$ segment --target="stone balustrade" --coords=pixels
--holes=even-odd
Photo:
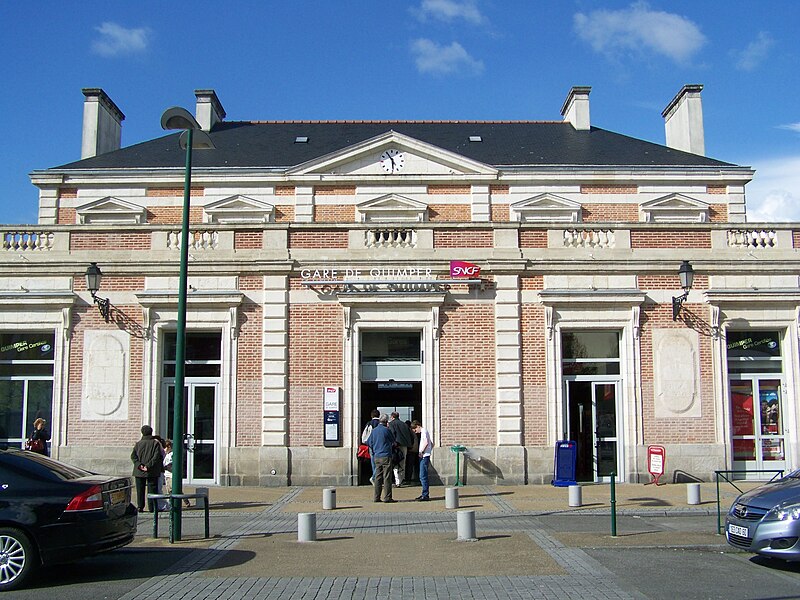
[[[16,230],[14,231],[8,231],[3,234],[3,249],[14,252],[23,252],[48,251],[53,248],[55,236],[54,232],[30,230]]]
[[[573,248],[588,248],[592,249],[599,248],[614,248],[616,245],[616,235],[614,230],[606,229],[568,229],[563,231],[563,243],[564,247]]]
[[[728,247],[735,248],[774,248],[778,246],[778,236],[775,230],[751,229],[735,229],[727,231],[727,237]]]
[[[398,228],[386,227],[369,229],[365,231],[365,246],[368,248],[412,248],[416,246],[416,235],[414,230],[409,228]]]
[[[219,248],[219,232],[216,230],[190,230],[189,235],[189,249],[198,251],[205,250],[213,250]],[[168,231],[167,238],[167,248],[170,250],[179,250],[181,245],[181,230]]]

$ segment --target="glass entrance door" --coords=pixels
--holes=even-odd
[[[617,396],[617,382],[566,381],[566,408],[565,421],[567,432],[567,438],[576,442],[577,450],[576,478],[580,481],[610,481],[611,473],[618,473]]]
[[[184,466],[184,483],[193,484],[209,484],[215,482],[216,448],[216,410],[217,384],[189,382],[184,389],[184,396],[186,400],[186,409],[184,413],[184,430],[186,434],[186,460]],[[165,384],[167,401],[164,407],[165,414],[162,415],[162,423],[167,423],[167,436],[171,437],[173,429],[173,413],[175,390],[174,384]]]
[[[730,378],[730,399],[732,426],[733,470],[763,470],[786,469],[781,395],[782,389],[782,380],[772,377],[760,377],[755,375]]]

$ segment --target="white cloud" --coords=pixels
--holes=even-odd
[[[92,42],[92,50],[101,56],[110,57],[126,54],[132,54],[142,52],[147,49],[150,35],[150,30],[146,28],[139,28],[127,29],[115,23],[107,22],[95,28],[100,34],[100,38]]]
[[[615,10],[597,10],[588,14],[578,13],[574,15],[574,26],[577,33],[582,39],[590,44],[595,51],[614,57],[626,54],[638,55],[648,51],[665,56],[678,63],[685,63],[706,43],[706,39],[696,24],[685,17],[676,14],[651,10],[646,2],[636,2],[627,9]]]
[[[442,75],[458,73],[480,74],[484,68],[483,62],[472,58],[468,53],[458,42],[454,42],[447,46],[440,45],[428,39],[421,38],[411,42],[411,51],[414,56],[417,69],[422,73]]]
[[[420,20],[424,21],[431,18],[449,22],[459,19],[478,25],[482,23],[486,20],[481,13],[477,5],[477,0],[423,0],[419,8],[414,11]]]
[[[733,53],[737,58],[736,65],[737,69],[748,71],[752,71],[756,68],[767,58],[770,49],[775,43],[768,33],[764,32],[760,32],[756,40],[750,43],[743,51]]]
[[[788,130],[795,132],[800,133],[800,122],[795,122],[797,123],[792,123],[778,126],[778,128]]]
[[[753,161],[752,167],[757,171],[754,179],[746,186],[747,220],[751,222],[773,222],[800,221],[800,155]]]

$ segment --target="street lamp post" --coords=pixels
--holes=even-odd
[[[161,119],[161,127],[166,130],[183,130],[180,139],[180,145],[186,150],[185,163],[185,175],[180,248],[180,265],[175,360],[175,385],[173,403],[173,437],[172,494],[181,494],[184,463],[184,422],[185,341],[188,265],[190,195],[192,159],[192,148],[213,149],[214,145],[193,116],[186,110],[180,107],[171,107],[164,112]],[[171,503],[172,540],[181,541],[181,512],[182,502],[174,499]]]

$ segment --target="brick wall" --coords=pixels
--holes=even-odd
[[[682,313],[688,315],[701,333],[699,337],[700,381],[700,398],[702,413],[701,418],[655,418],[655,404],[653,378],[653,338],[652,333],[654,329],[683,328],[687,326],[683,320],[673,321],[671,304],[643,306],[640,316],[641,336],[642,412],[644,439],[644,444],[676,444],[715,443],[715,430],[714,399],[712,359],[711,336],[706,334],[710,317],[708,307],[695,304],[683,304]]]
[[[493,230],[434,230],[434,249],[447,248],[489,248],[493,247]]]
[[[523,417],[523,444],[527,446],[544,446],[547,441],[547,394],[544,313],[544,307],[525,303],[521,308],[521,354]],[[521,282],[524,289],[541,289],[542,276],[522,278]],[[536,284],[540,287],[529,287]]]
[[[342,361],[342,336],[343,320],[341,307],[337,304],[301,304],[289,306],[289,446],[322,446],[322,385],[343,386]]]
[[[471,206],[464,204],[455,204],[451,205],[445,204],[432,204],[428,206],[428,219],[432,222],[471,222],[472,218],[471,213]]]
[[[312,249],[316,248],[333,249],[337,248],[345,250],[348,246],[348,232],[336,230],[316,230],[312,231],[300,230],[289,232],[288,241],[288,247],[291,249]]]
[[[519,242],[520,248],[547,248],[548,243],[546,230],[521,230],[519,234]]]
[[[263,287],[263,277],[258,275],[244,275],[239,277],[238,282],[238,289],[241,291],[248,291],[261,290]]]
[[[587,223],[598,222],[639,222],[639,206],[636,204],[610,204],[588,203],[582,205],[582,220]]]
[[[76,199],[78,196],[78,188],[60,188],[58,192],[58,197],[68,199]]]
[[[145,196],[149,197],[183,197],[184,193],[184,186],[178,187],[167,187],[147,188]],[[204,187],[200,186],[192,186],[190,189],[190,197],[199,197],[204,196]]]
[[[74,251],[85,250],[100,250],[104,251],[115,250],[149,250],[151,247],[151,237],[149,233],[136,233],[132,232],[120,233],[84,233],[76,231],[70,231],[70,250]]]
[[[531,276],[520,276],[520,290],[534,290],[538,291],[544,289],[543,275],[535,275]]]
[[[427,193],[430,195],[469,195],[471,192],[471,187],[468,185],[427,185]]]
[[[115,320],[107,324],[94,306],[75,308],[72,313],[73,334],[70,339],[69,378],[67,385],[66,415],[66,441],[67,445],[102,446],[132,446],[141,437],[143,362],[144,341],[139,337],[131,336],[128,390],[128,418],[124,421],[101,422],[97,421],[82,421],[81,414],[83,372],[84,332],[88,329],[117,331],[119,328]],[[138,306],[114,306],[113,310],[122,315],[132,323],[141,327],[142,309]]]
[[[339,196],[354,196],[356,193],[356,186],[352,185],[323,185],[314,187],[314,196],[330,196],[334,195]]]
[[[77,223],[77,212],[75,208],[57,208],[57,224],[62,225],[73,225]]]
[[[728,206],[725,204],[711,204],[709,208],[709,218],[710,222],[719,223],[728,223]]]
[[[147,222],[153,224],[182,224],[182,219],[183,211],[182,206],[176,206],[172,207],[147,207]],[[203,224],[203,207],[190,206],[189,215],[189,220],[190,224]]]
[[[97,293],[101,295],[103,293],[113,291],[140,291],[144,290],[145,276],[126,276],[112,275],[105,273],[102,279],[101,286],[101,291]],[[81,276],[73,277],[73,291],[78,292],[83,291],[87,291],[85,277]]]
[[[257,249],[262,249],[263,235],[261,231],[234,231],[234,250]]]
[[[495,184],[489,186],[489,191],[491,195],[505,195],[509,194],[509,185],[505,184]]]
[[[509,205],[505,204],[496,204],[492,203],[490,211],[491,221],[496,222],[508,222],[510,219],[510,212]]]
[[[295,196],[295,186],[276,186],[274,192],[276,196]]]
[[[241,305],[238,315],[239,334],[238,341],[238,355],[236,379],[236,424],[236,446],[261,446],[262,400],[262,338],[261,334],[262,308],[255,303],[246,301]],[[260,277],[243,278],[245,284]]]
[[[351,223],[355,222],[355,206],[351,205],[318,205],[314,205],[314,221],[321,223]]]
[[[638,186],[634,185],[595,184],[581,185],[580,194],[638,194]]]
[[[490,446],[496,444],[495,340],[493,304],[476,304],[462,305],[450,303],[445,305],[440,312],[440,357],[441,429],[439,439],[433,441],[446,447],[458,443],[474,446]]]
[[[644,248],[711,248],[711,236],[709,231],[652,230],[634,230],[630,231],[631,249]]]
[[[681,289],[679,276],[677,273],[677,260],[676,263],[676,275],[641,275],[637,276],[638,288],[643,291],[656,290],[675,290],[676,294]],[[708,289],[708,275],[695,274],[693,282],[693,289],[699,290]]]
[[[722,195],[727,194],[727,185],[707,185],[706,190],[708,194],[720,194]]]
[[[294,221],[295,207],[291,205],[275,205],[275,221],[279,223],[289,223]]]

